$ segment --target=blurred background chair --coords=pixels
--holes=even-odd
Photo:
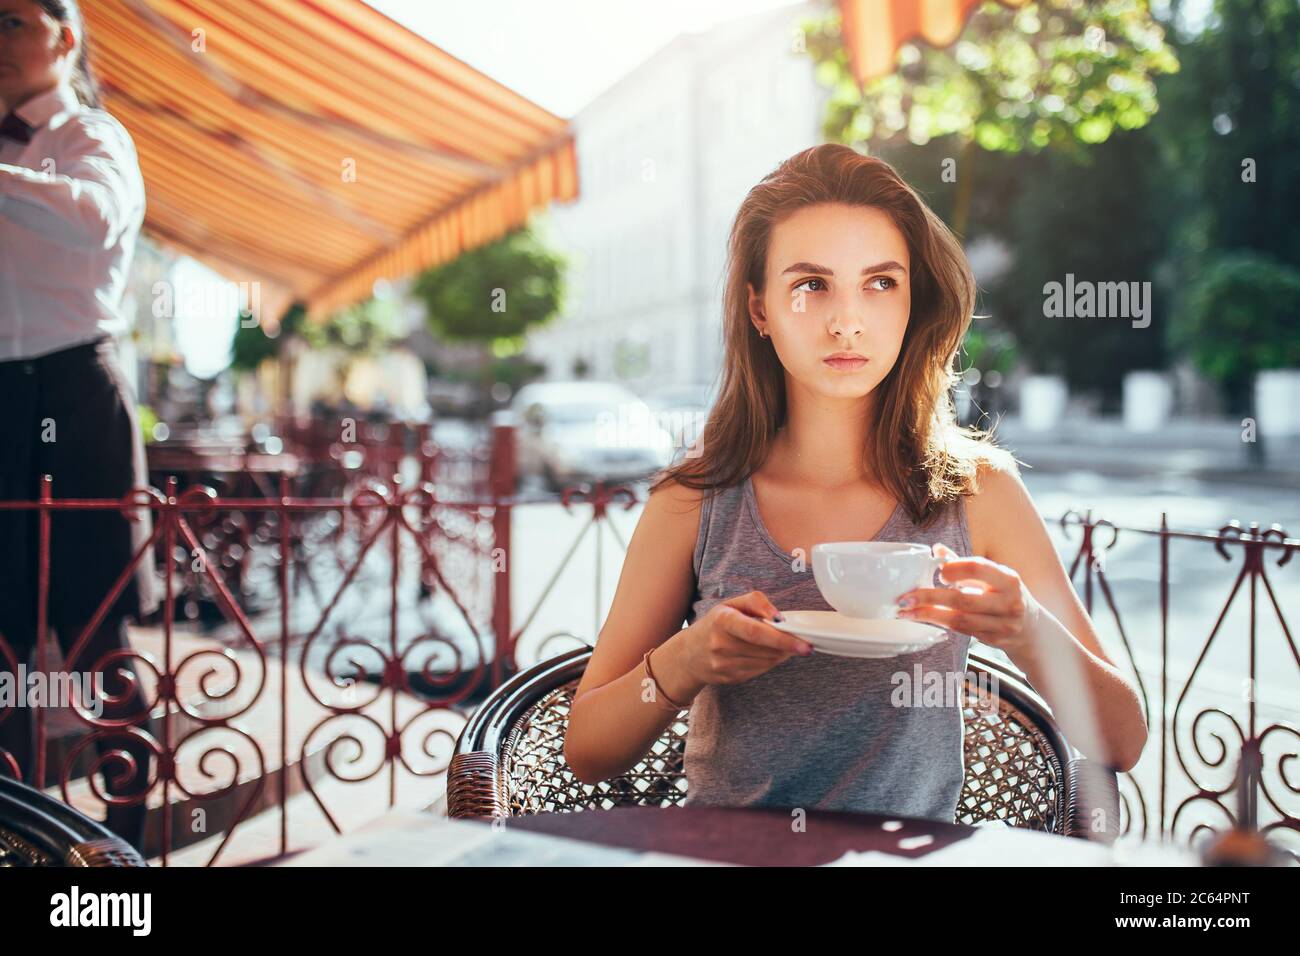
[[[148,864],[131,845],[98,822],[59,800],[18,781],[0,775],[0,867],[144,867]]]
[[[656,740],[645,757],[626,773],[593,785],[579,782],[564,760],[563,745],[573,694],[590,658],[591,648],[579,648],[542,662],[522,672],[491,694],[468,722],[460,735],[448,772],[447,812],[450,817],[484,817],[605,809],[629,805],[669,807],[682,804],[688,791],[683,766],[688,711],[682,711]],[[988,821],[1110,843],[1119,833],[1119,797],[1115,772],[1072,752],[1041,697],[1005,666],[974,651],[969,654],[964,707],[965,777],[954,822],[971,825]],[[991,699],[986,695],[990,686],[998,693]]]

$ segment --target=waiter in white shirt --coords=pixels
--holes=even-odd
[[[148,484],[133,392],[120,370],[114,336],[126,329],[121,303],[144,210],[144,189],[133,142],[125,129],[100,106],[88,63],[85,27],[76,0],[0,0],[0,500],[36,500],[42,475],[51,474],[54,498],[117,499]],[[85,648],[72,659],[77,640],[149,534],[149,511],[138,509],[139,521],[131,522],[119,511],[52,511],[48,619],[60,642],[68,672],[99,674],[105,689],[103,719],[142,723],[142,700],[127,643],[126,620],[155,610],[159,596],[152,554],[145,555]],[[36,642],[38,520],[36,511],[0,511],[0,672],[26,662]],[[141,842],[151,749],[134,726],[96,730],[95,744],[104,762],[109,827],[138,848]],[[27,706],[0,710],[0,773],[33,776],[31,712]],[[62,778],[64,767],[49,768],[50,782]]]

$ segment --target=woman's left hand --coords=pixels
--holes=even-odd
[[[1015,570],[982,557],[962,558],[941,543],[933,547],[934,555],[946,561],[940,570],[940,581],[954,586],[937,588],[916,588],[899,596],[899,617],[933,624],[975,637],[982,642],[1011,654],[1026,644],[1034,633],[1041,608]]]

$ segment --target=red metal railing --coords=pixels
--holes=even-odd
[[[1059,523],[1063,531],[1079,528],[1082,536],[1068,570],[1094,622],[1099,605],[1107,611],[1137,679],[1158,753],[1158,797],[1151,808],[1135,773],[1122,775],[1126,833],[1138,825],[1143,838],[1150,833],[1152,809],[1158,813],[1155,834],[1191,841],[1202,831],[1217,829],[1209,823],[1194,821],[1192,811],[1207,810],[1225,826],[1240,825],[1282,837],[1293,852],[1300,847],[1300,789],[1287,775],[1300,753],[1300,730],[1293,720],[1274,718],[1261,728],[1259,697],[1263,624],[1270,618],[1276,625],[1277,657],[1286,662],[1280,673],[1270,674],[1281,686],[1291,680],[1291,688],[1279,695],[1293,715],[1300,697],[1293,688],[1300,671],[1300,652],[1268,570],[1271,561],[1277,569],[1288,565],[1300,544],[1277,525],[1262,529],[1256,522],[1245,528],[1235,521],[1211,533],[1170,530],[1165,513],[1158,528],[1121,528],[1088,513],[1068,512]],[[1122,535],[1147,537],[1158,546],[1159,684],[1155,710],[1106,569],[1105,555],[1115,548]],[[1177,542],[1211,549],[1225,562],[1241,561],[1224,600],[1212,604],[1213,623],[1204,639],[1188,636],[1177,642],[1194,653],[1192,665],[1180,683],[1175,683],[1176,648],[1171,635],[1171,549]],[[1240,701],[1245,716],[1217,706],[1196,707],[1194,699],[1211,654],[1226,641],[1224,624],[1244,599],[1247,625],[1232,634],[1233,649],[1245,653]],[[1231,740],[1207,725],[1215,719],[1236,738],[1235,756]],[[1204,751],[1210,741],[1217,747],[1217,754]]]
[[[471,452],[439,449],[427,433],[382,445],[387,452],[348,463],[334,450],[300,455],[305,462],[337,462],[336,495],[295,494],[295,475],[280,475],[276,494],[220,497],[200,484],[181,491],[175,479],[119,501],[55,499],[48,479],[37,502],[0,502],[0,508],[39,511],[39,630],[45,633],[51,513],[62,510],[150,508],[153,535],[133,561],[155,559],[166,570],[158,653],[129,652],[150,679],[149,713],[160,715],[150,729],[77,711],[89,734],[52,769],[64,800],[84,801],[84,780],[100,804],[156,803],[150,851],[163,857],[196,840],[172,806],[211,809],[221,839],[206,862],[217,862],[243,823],[262,808],[279,809],[278,852],[290,849],[293,797],[304,793],[336,833],[345,825],[327,785],[386,783],[383,804],[393,807],[409,780],[432,801],[460,724],[478,696],[519,669],[519,648],[563,572],[590,537],[598,553],[591,630],[569,604],[570,627],[541,636],[532,656],[545,657],[559,639],[594,641],[606,601],[599,572],[604,532],[627,548],[610,512],[635,507],[638,495],[628,487],[582,486],[548,498],[516,496],[512,430],[501,426]],[[1253,826],[1289,839],[1300,829],[1300,790],[1288,776],[1300,739],[1294,719],[1263,716],[1257,696],[1263,650],[1293,665],[1268,675],[1294,688],[1300,657],[1270,575],[1288,563],[1300,542],[1278,529],[1229,525],[1211,533],[1182,531],[1120,527],[1074,511],[1059,522],[1071,578],[1101,631],[1112,631],[1138,680],[1153,736],[1142,765],[1123,777],[1123,831],[1137,837],[1186,839],[1238,822],[1230,799],[1243,795]],[[522,505],[544,501],[591,513],[568,548],[546,542],[559,563],[516,626],[512,614],[512,514]],[[1175,612],[1173,547],[1208,549],[1239,566],[1203,640]],[[130,796],[100,793],[95,775],[128,762],[129,754],[109,754],[88,767],[80,757],[88,745],[127,729],[154,757],[147,785]],[[1132,584],[1127,602],[1117,594],[1106,557],[1132,541],[1153,542],[1158,576],[1151,594]],[[1230,640],[1251,690],[1237,709],[1205,700],[1206,661]],[[180,607],[194,594],[218,608],[220,645],[185,652]],[[1158,653],[1144,655],[1120,606],[1142,615],[1141,636],[1158,629]],[[37,711],[33,773],[47,784],[45,715]],[[135,564],[120,577],[80,636],[80,648],[124,587]],[[1242,791],[1234,771],[1244,755],[1265,757]],[[251,715],[270,709],[275,726],[249,730]],[[416,481],[379,480],[413,462]],[[1245,627],[1225,628],[1234,609],[1246,604]],[[0,771],[19,775],[14,757],[0,750]],[[1263,631],[1263,612],[1278,626],[1277,647]],[[229,768],[219,785],[211,785],[218,758]],[[39,642],[37,668],[46,668],[46,641]],[[17,663],[0,636],[0,660]],[[89,668],[100,672],[117,658],[110,654]],[[1220,577],[1198,578],[1198,595]]]

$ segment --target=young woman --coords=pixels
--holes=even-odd
[[[121,301],[144,211],[144,189],[131,136],[99,106],[87,59],[87,37],[76,0],[0,0],[0,408],[0,499],[30,501],[39,497],[41,475],[51,474],[55,498],[117,498],[148,483],[133,394],[120,369],[113,336],[125,330]],[[119,511],[52,511],[48,611],[69,672],[101,674],[104,707],[96,740],[109,793],[108,825],[138,847],[145,817],[141,802],[149,773],[149,746],[132,726],[143,717],[126,635],[126,618],[150,612],[157,604],[157,585],[147,555],[97,628],[77,647],[83,633],[150,532],[149,512],[141,509],[132,523]],[[38,623],[37,518],[35,511],[0,511],[0,671],[15,668],[35,647]],[[0,711],[0,773],[33,777],[30,707]],[[58,780],[64,767],[49,767],[48,778]]]
[[[685,756],[689,803],[817,808],[900,814],[952,821],[964,773],[960,704],[894,707],[899,675],[964,674],[971,636],[1006,653],[1050,703],[1068,737],[1085,754],[1122,771],[1137,763],[1147,731],[1138,694],[1103,651],[1010,457],[981,434],[956,427],[948,394],[956,353],[975,309],[975,283],[958,241],[888,164],[840,145],[823,145],[794,155],[748,193],[732,227],[724,308],[725,358],[720,392],[697,447],[658,477],[632,539],[612,606],[573,704],[564,753],[575,774],[587,783],[609,778],[634,765],[681,708],[691,708]],[[950,629],[949,639],[926,651],[884,660],[849,659],[820,653],[770,623],[782,609],[829,609],[811,575],[810,548],[823,540],[926,542],[947,559],[940,586],[899,594],[900,616]]]

